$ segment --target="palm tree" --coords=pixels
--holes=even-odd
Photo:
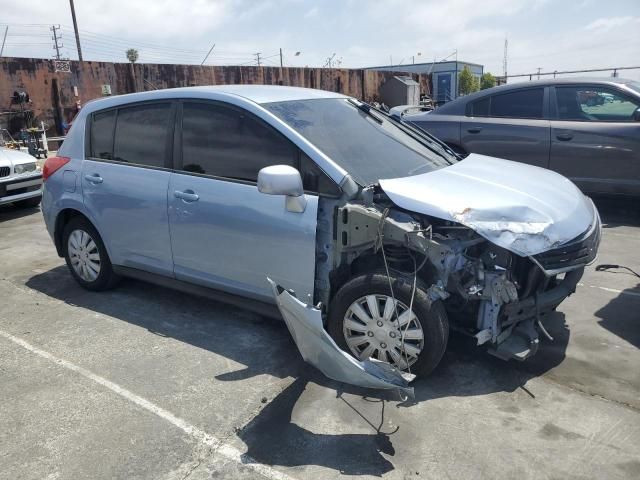
[[[135,63],[138,59],[139,55],[137,50],[132,48],[131,48],[126,51],[127,60],[128,59],[132,64]]]

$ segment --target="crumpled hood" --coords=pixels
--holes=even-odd
[[[455,221],[472,229],[491,242],[522,256],[535,255],[554,248],[584,233],[594,220],[594,205],[568,178],[542,168],[482,155],[472,154],[452,166],[420,175],[395,179],[380,180],[380,186],[393,202],[401,208],[446,220]]]
[[[9,166],[27,163],[32,163],[36,161],[34,157],[26,153],[16,150],[5,148],[0,148],[0,167]]]

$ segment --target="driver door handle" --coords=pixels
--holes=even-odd
[[[559,140],[564,141],[568,141],[572,139],[573,138],[573,134],[570,132],[558,132],[560,133],[556,133],[556,138]]]
[[[475,126],[467,129],[468,132],[474,134],[480,133],[483,127]]]
[[[189,203],[195,202],[199,200],[199,195],[197,195],[193,190],[187,189],[189,190],[181,191],[177,191],[179,190],[174,191],[174,196],[179,199],[183,200],[184,202]]]

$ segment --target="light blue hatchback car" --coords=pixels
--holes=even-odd
[[[88,103],[80,112],[57,156],[45,162],[42,210],[49,233],[78,283],[91,291],[112,287],[122,275],[228,301],[267,315],[283,315],[304,357],[332,377],[365,385],[350,368],[369,376],[375,363],[427,375],[439,362],[446,346],[449,324],[474,337],[498,357],[524,359],[536,352],[543,319],[574,291],[585,265],[594,260],[600,239],[600,222],[594,204],[567,179],[546,169],[473,154],[463,160],[434,137],[359,101],[337,93],[291,87],[246,85],[172,89],[106,98]]]

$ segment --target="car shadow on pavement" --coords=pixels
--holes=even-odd
[[[390,411],[400,425],[404,420],[400,412],[414,403],[406,401],[398,404],[399,396],[394,392],[382,392],[345,385],[328,379],[315,369],[304,363],[284,324],[232,306],[127,279],[115,290],[98,293],[86,291],[75,283],[64,265],[31,277],[25,285],[63,302],[139,326],[155,334],[172,338],[215,353],[243,365],[242,369],[217,375],[214,380],[234,382],[265,374],[280,378],[293,377],[294,381],[262,409],[253,419],[237,432],[239,438],[246,444],[248,456],[263,464],[289,466],[317,465],[336,470],[345,475],[366,475],[380,476],[395,468],[390,459],[396,454],[392,439],[395,431],[384,432],[385,417]],[[545,327],[555,339],[552,344],[543,339],[537,356],[525,363],[505,362],[489,355],[481,348],[476,347],[474,339],[451,333],[448,349],[440,365],[430,377],[413,382],[417,403],[436,398],[483,395],[498,392],[512,392],[520,388],[535,397],[526,387],[527,380],[544,373],[562,362],[569,337],[563,314],[555,313],[545,320]],[[347,433],[335,434],[315,433],[296,424],[292,419],[294,408],[308,388],[317,385],[335,390],[337,404],[329,407],[338,416],[338,408],[349,417],[345,428],[370,429],[370,433]]]
[[[603,228],[615,228],[621,226],[640,226],[640,203],[636,200],[624,197],[617,197],[595,196],[592,198],[598,210],[603,223]]]
[[[0,208],[0,223],[7,221],[18,219],[23,217],[31,215],[40,211],[39,207],[26,208],[22,208],[16,207],[12,205],[2,205]]]
[[[640,348],[640,310],[640,283],[634,287],[626,289],[621,292],[604,306],[595,312],[595,316],[602,320],[597,321],[601,326],[617,336],[633,345],[637,348]]]

